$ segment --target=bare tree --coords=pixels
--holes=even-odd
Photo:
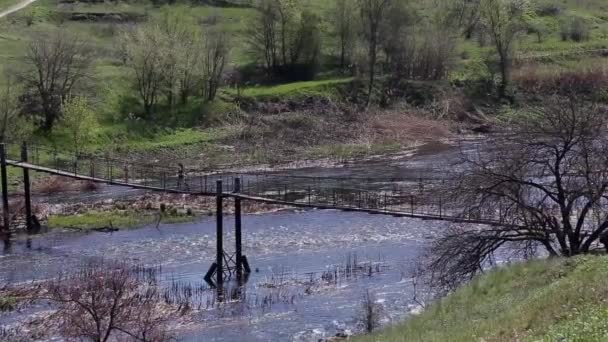
[[[163,77],[163,91],[166,95],[166,102],[172,115],[179,95],[182,101],[187,100],[192,85],[190,83],[194,65],[197,56],[200,52],[195,47],[195,43],[196,35],[201,34],[194,28],[194,24],[188,20],[188,16],[178,9],[171,9],[165,11],[158,23],[160,31],[159,39],[163,42],[157,46],[161,53]]]
[[[257,12],[248,23],[245,33],[245,38],[251,54],[257,58],[263,60],[265,68],[269,77],[279,64],[278,55],[279,44],[278,39],[278,14],[272,1],[266,0],[259,4],[256,8]]]
[[[58,311],[50,318],[57,322],[63,336],[70,338],[90,340],[100,342],[125,339],[146,342],[155,342],[168,341],[172,337],[166,332],[168,316],[158,307],[163,298],[158,292],[158,288],[154,279],[144,274],[140,274],[125,264],[106,264],[97,262],[87,265],[74,274],[64,275],[45,284],[43,298],[47,298],[59,305]]]
[[[481,12],[480,10],[481,0],[457,0],[451,2],[451,5],[447,12],[450,21],[452,21],[455,26],[461,28],[463,34],[466,39],[471,39],[474,33],[479,27],[481,20]]]
[[[500,223],[492,227],[485,226],[452,228],[436,241],[432,249],[431,267],[435,272],[437,281],[445,285],[456,285],[482,270],[493,258],[496,252],[506,246],[511,251],[518,251],[527,254],[534,248],[543,248],[549,255],[572,256],[587,253],[597,244],[600,238],[608,229],[608,158],[605,152],[608,147],[608,137],[605,133],[608,123],[607,108],[592,104],[585,104],[561,98],[554,98],[540,108],[533,109],[515,120],[516,131],[506,137],[487,143],[483,151],[477,154],[465,156],[462,175],[452,192],[457,203],[465,206],[464,213],[470,217],[489,217]]]
[[[356,37],[355,30],[355,25],[356,21],[355,16],[355,8],[353,0],[336,0],[334,6],[329,13],[330,17],[328,21],[332,27],[332,34],[336,37],[338,44],[340,63],[340,67],[344,70],[351,57],[354,41]]]
[[[316,14],[306,9],[293,0],[260,0],[256,6],[256,13],[251,19],[245,32],[245,38],[251,54],[259,61],[263,61],[268,77],[279,76],[295,79],[300,79],[304,76],[310,78],[310,71],[315,72],[316,64],[319,60],[321,40],[320,20]]]
[[[153,113],[164,83],[164,78],[166,74],[163,68],[165,61],[163,44],[165,43],[161,29],[156,25],[147,25],[127,32],[123,35],[124,42],[122,45],[126,48],[127,63],[134,72],[136,87],[143,105],[145,115],[149,118]]]
[[[358,3],[364,27],[364,36],[367,44],[368,80],[368,88],[367,105],[370,105],[376,74],[376,67],[378,56],[378,50],[380,35],[382,24],[386,17],[386,15],[390,8],[393,4],[394,0],[358,0]]]
[[[514,46],[518,38],[527,29],[525,21],[529,11],[527,0],[481,0],[480,7],[481,19],[493,41],[495,49],[499,59],[499,67],[501,75],[501,83],[499,89],[499,96],[505,97],[509,88],[511,76],[512,58]]]
[[[188,32],[181,36],[179,50],[180,50],[178,67],[179,77],[178,75],[180,102],[185,105],[196,90],[196,88],[200,82],[199,78],[197,77],[200,65],[201,55],[200,49],[192,48],[200,44],[200,36],[198,36],[196,31],[192,32]]]
[[[58,30],[47,34],[39,34],[28,46],[24,59],[27,69],[22,75],[25,85],[35,93],[43,116],[42,128],[49,131],[61,114],[61,106],[71,93],[78,92],[78,86],[82,84],[82,81],[90,75],[93,58],[92,52],[85,40],[67,32]]]
[[[202,53],[201,61],[202,65],[203,95],[207,101],[212,101],[214,100],[221,82],[226,65],[230,49],[227,34],[218,29],[208,31],[202,39]]]

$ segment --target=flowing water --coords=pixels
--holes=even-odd
[[[364,274],[324,288],[316,293],[298,297],[291,303],[282,303],[264,313],[254,310],[239,317],[218,318],[212,315],[201,314],[201,322],[181,334],[186,341],[316,341],[320,338],[332,336],[343,329],[354,331],[362,297],[366,290],[371,290],[384,307],[384,323],[401,320],[412,308],[412,285],[407,276],[408,271],[428,239],[441,229],[444,224],[409,219],[332,211],[306,211],[243,216],[244,250],[254,271],[248,283],[251,292],[255,292],[255,285],[277,276],[307,278],[310,273],[320,274],[332,265],[344,264],[347,257],[355,255],[361,261],[367,260],[383,264],[383,270],[370,276]],[[52,233],[32,238],[27,247],[23,241],[16,241],[0,259],[0,277],[14,282],[47,278],[91,258],[101,258],[162,266],[164,276],[173,280],[199,283],[215,257],[215,218],[210,218],[195,223],[149,227],[112,233]],[[226,246],[232,246],[233,236],[229,231],[225,242]]]
[[[305,289],[292,289],[287,300],[277,301],[260,309],[253,304],[237,314],[218,314],[217,310],[203,310],[194,322],[179,331],[179,338],[188,341],[317,341],[343,331],[356,332],[362,297],[369,289],[383,307],[383,323],[388,324],[400,321],[417,306],[413,302],[413,286],[408,274],[412,266],[431,238],[446,227],[447,223],[356,213],[311,210],[307,211],[286,211],[269,214],[243,216],[243,235],[244,251],[254,271],[245,287],[250,303],[263,302],[264,284],[276,284],[277,279],[307,279],[331,270],[353,258],[379,266],[372,271],[325,284],[312,291]],[[171,224],[112,233],[52,232],[15,241],[0,256],[0,281],[18,282],[49,278],[91,259],[108,259],[148,265],[161,265],[164,279],[168,281],[199,284],[215,257],[215,218],[211,217],[189,224]],[[456,156],[456,150],[442,148],[387,160],[369,160],[363,163],[340,168],[319,168],[293,171],[302,174],[324,176],[394,177],[423,172],[427,174],[439,170],[437,166]],[[225,217],[226,241],[227,251],[233,250],[232,216]]]

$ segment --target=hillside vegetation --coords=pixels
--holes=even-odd
[[[583,256],[569,259],[563,258],[534,261],[503,267],[478,277],[454,293],[434,304],[421,314],[402,324],[373,335],[356,338],[356,342],[454,341],[572,341],[599,342],[608,340],[608,256]]]
[[[133,158],[149,161],[151,154],[173,162],[188,159],[196,150],[202,164],[252,163],[304,158],[341,157],[396,151],[424,141],[446,138],[446,128],[454,123],[483,124],[489,114],[508,112],[515,104],[505,102],[497,97],[501,77],[492,36],[487,36],[487,29],[478,25],[467,34],[464,19],[443,18],[444,13],[452,13],[452,7],[475,2],[449,1],[396,1],[392,10],[386,12],[379,37],[377,62],[369,64],[365,30],[355,1],[302,1],[276,0],[289,13],[285,20],[289,33],[290,63],[278,51],[275,60],[265,61],[254,36],[256,25],[264,14],[262,5],[273,1],[93,1],[39,0],[25,9],[0,20],[0,70],[13,78],[13,93],[26,92],[28,96],[19,96],[20,127],[33,126],[29,129],[2,129],[11,133],[10,140],[31,140],[67,148],[78,146],[87,151],[113,150]],[[564,0],[560,1],[536,1],[523,18],[526,26],[519,28],[512,58],[513,95],[525,98],[546,83],[560,84],[559,75],[569,71],[594,74],[594,90],[606,79],[605,57],[608,33],[608,5],[602,0]],[[53,33],[80,38],[92,55],[91,68],[75,88],[59,96],[66,103],[74,96],[81,97],[94,118],[86,128],[87,134],[75,139],[61,109],[46,109],[58,118],[56,124],[43,118],[33,87],[20,81],[31,66],[23,65],[32,45]],[[175,46],[165,42],[143,41],[177,33],[194,31],[202,41],[195,41],[208,47],[212,45],[225,54],[219,74],[204,82],[214,86],[196,86],[184,93],[182,84],[175,81],[175,72],[194,69],[186,64],[164,63],[178,68],[160,79],[158,92],[144,100],[136,81],[136,57],[147,47],[158,48],[164,54],[180,54],[196,45]],[[341,3],[346,5],[348,31],[342,38],[336,25]],[[442,134],[423,137],[411,132],[420,122],[426,127],[435,121],[433,132]],[[406,128],[406,134],[385,131],[393,127]],[[6,86],[9,78],[0,76],[0,87]],[[182,42],[182,38],[170,38],[167,42]],[[54,106],[65,108],[65,103],[50,103]],[[11,2],[0,2],[0,9]]]

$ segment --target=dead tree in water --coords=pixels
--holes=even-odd
[[[483,151],[463,156],[464,165],[452,192],[456,201],[464,206],[465,216],[473,213],[487,217],[499,218],[503,225],[496,227],[458,227],[450,229],[434,243],[428,265],[436,284],[451,288],[467,280],[483,269],[483,265],[491,261],[495,252],[505,245],[526,252],[536,246],[544,248],[549,255],[568,257],[586,253],[596,246],[599,239],[608,229],[608,136],[605,132],[608,123],[607,108],[560,98],[553,98],[541,107],[528,110],[514,120],[515,128],[513,134],[484,143]]]

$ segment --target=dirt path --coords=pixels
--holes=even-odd
[[[36,1],[37,0],[24,0],[4,10],[0,9],[0,18],[4,17],[8,15],[18,11],[26,7]]]

